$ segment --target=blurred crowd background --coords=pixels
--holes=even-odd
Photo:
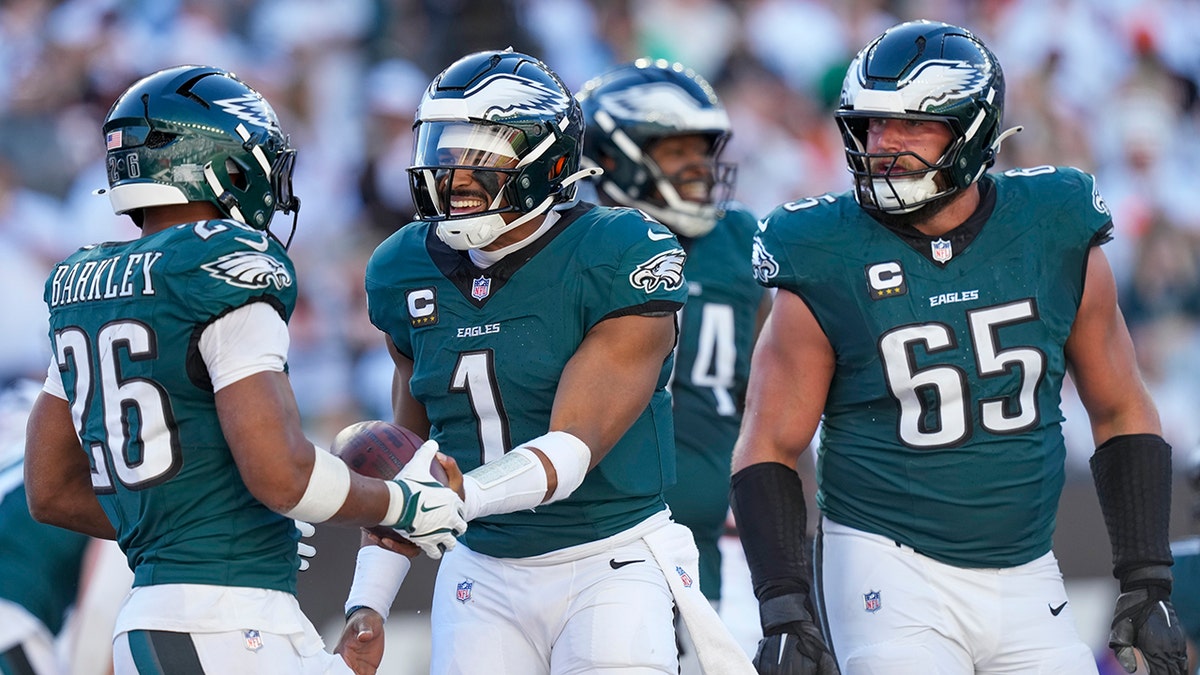
[[[138,236],[130,220],[113,216],[107,198],[93,193],[106,186],[100,125],[113,99],[136,78],[163,67],[186,62],[232,69],[269,98],[299,151],[294,189],[304,202],[291,251],[298,267],[301,300],[292,323],[291,375],[313,440],[325,443],[344,425],[366,418],[388,418],[391,364],[366,316],[361,274],[367,257],[380,240],[408,221],[412,210],[405,169],[410,161],[412,116],[421,93],[433,75],[464,53],[508,46],[543,58],[574,90],[611,65],[644,56],[681,61],[711,80],[729,110],[735,131],[725,157],[740,165],[736,197],[761,216],[783,201],[850,187],[841,142],[832,118],[846,66],[859,48],[883,29],[904,19],[931,18],[969,27],[993,47],[1008,77],[1006,125],[1025,129],[1005,142],[998,169],[1069,164],[1094,173],[1116,223],[1116,240],[1106,246],[1146,378],[1162,411],[1167,439],[1184,458],[1200,438],[1200,216],[1186,165],[1200,154],[1200,1],[1181,0],[3,0],[0,11],[0,382],[44,375],[48,354],[42,285],[52,265],[82,244]],[[1079,539],[1059,548],[1066,574],[1107,576],[1107,545],[1086,463],[1093,448],[1082,407],[1068,395],[1069,483],[1059,530]],[[344,577],[305,603],[337,624],[353,549],[336,558]],[[1111,587],[1101,586],[1095,638],[1102,641]],[[285,238],[292,218],[279,215],[273,228]],[[1173,522],[1173,533],[1190,529],[1187,515]],[[751,634],[755,627],[752,597],[745,608]]]
[[[1116,221],[1116,240],[1106,248],[1120,283],[1121,301],[1174,447],[1190,450],[1200,438],[1200,416],[1192,412],[1200,384],[1200,209],[1194,208],[1187,163],[1197,156],[1200,3],[1190,0],[271,0],[7,0],[0,7],[0,316],[0,381],[41,372],[47,360],[42,284],[51,265],[82,243],[137,236],[129,220],[111,215],[108,199],[93,192],[105,186],[100,125],[111,102],[131,81],[158,68],[181,63],[213,64],[235,71],[272,100],[299,153],[295,188],[304,201],[293,246],[301,287],[301,305],[292,324],[291,370],[314,437],[328,438],[350,420],[386,416],[390,368],[363,308],[360,270],[374,245],[408,220],[412,209],[406,178],[413,111],[428,80],[456,58],[471,51],[508,46],[540,56],[574,89],[615,63],[646,55],[681,61],[712,81],[730,112],[735,132],[726,156],[740,165],[736,197],[760,215],[784,201],[850,186],[841,145],[831,114],[848,61],[870,38],[900,19],[932,18],[970,27],[992,47],[1005,69],[1008,86],[1006,122],[1025,129],[1005,143],[999,168],[1072,164],[1095,174]],[[1079,404],[1067,401],[1073,474],[1085,477],[1090,438]],[[274,228],[286,230],[291,218],[279,217]]]

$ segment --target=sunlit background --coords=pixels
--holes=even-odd
[[[100,124],[114,97],[140,75],[179,63],[211,64],[233,70],[271,100],[299,152],[295,189],[304,202],[292,251],[298,270],[301,299],[292,323],[291,375],[311,437],[325,445],[339,428],[363,418],[389,418],[390,364],[377,331],[367,323],[360,275],[373,246],[410,219],[411,203],[405,178],[414,105],[431,77],[465,52],[510,46],[540,57],[574,89],[612,64],[643,56],[679,60],[713,82],[732,116],[734,133],[726,157],[740,164],[737,197],[761,216],[780,202],[849,187],[841,144],[831,114],[849,58],[872,37],[901,19],[930,18],[968,26],[990,45],[1004,67],[1008,85],[1006,124],[1025,127],[1003,145],[999,168],[1070,164],[1092,172],[1115,217],[1116,239],[1105,248],[1118,280],[1121,304],[1179,464],[1200,439],[1200,264],[1200,210],[1194,206],[1198,86],[1200,74],[1200,2],[1188,0],[751,0],[723,2],[715,0],[264,0],[5,0],[0,6],[0,333],[0,381],[43,376],[48,354],[42,284],[52,264],[84,243],[138,236],[129,220],[112,216],[107,199],[92,192],[105,185]],[[1064,405],[1071,458],[1056,546],[1081,629],[1107,670],[1105,638],[1116,586],[1109,577],[1110,553],[1086,463],[1093,447],[1083,410],[1072,394]],[[353,563],[354,531],[321,528],[315,567],[301,576],[301,602],[333,647]],[[383,673],[422,672],[426,656],[430,563],[418,564],[398,600],[391,624],[395,638]],[[727,537],[729,585],[723,614],[750,649],[757,639],[757,616],[735,536]],[[1172,534],[1177,537],[1192,532],[1189,488],[1177,479]]]

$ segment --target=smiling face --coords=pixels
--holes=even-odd
[[[653,143],[648,152],[649,156],[658,166],[663,174],[676,190],[681,198],[691,202],[705,204],[710,203],[714,170],[713,172],[714,159],[711,153],[712,145],[710,138],[701,134],[682,134],[662,138]]]
[[[453,216],[461,216],[493,210],[508,206],[507,200],[501,191],[509,176],[498,171],[482,169],[449,168],[438,172],[438,191],[448,195],[448,215]],[[515,158],[505,166],[494,168],[513,168],[517,162]],[[448,164],[462,164],[462,160],[449,158]]]
[[[462,216],[497,209],[508,205],[501,189],[510,176],[504,170],[515,168],[518,162],[517,153],[514,146],[519,144],[518,132],[496,126],[474,125],[454,125],[446,128],[440,135],[437,146],[437,164],[448,168],[438,171],[438,191],[449,196],[448,212],[450,216]]]

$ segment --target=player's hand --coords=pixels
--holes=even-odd
[[[443,552],[453,549],[457,542],[456,537],[466,531],[467,524],[463,516],[464,503],[459,495],[433,478],[429,468],[438,450],[437,441],[429,440],[421,446],[393,481],[399,485],[404,495],[405,503],[399,522],[383,524],[395,529],[419,547],[433,559],[439,559]]]
[[[837,675],[839,671],[832,655],[827,648],[819,631],[810,620],[787,626],[787,631],[761,638],[753,662],[759,675]]]
[[[371,608],[362,607],[349,616],[333,653],[339,654],[356,675],[374,675],[381,663],[384,649],[384,622],[382,616]]]
[[[811,603],[805,594],[798,593],[772,598],[764,602],[760,608],[764,637],[759,643],[753,662],[759,675],[839,675],[838,667],[819,630],[814,623],[810,609]]]
[[[1137,671],[1137,662],[1134,650],[1140,651],[1151,675],[1185,675],[1187,667],[1186,638],[1170,600],[1169,591],[1161,586],[1151,586],[1129,590],[1120,594],[1117,600],[1109,641],[1109,645],[1123,668],[1129,673]]]
[[[299,532],[301,539],[297,541],[297,550],[299,557],[299,565],[298,570],[302,572],[310,568],[310,559],[315,558],[316,551],[315,547],[309,544],[303,542],[303,539],[315,535],[315,527],[311,524],[302,520],[294,519],[295,526]]]
[[[364,545],[369,544],[383,548],[386,550],[403,555],[411,559],[416,557],[422,553],[421,549],[417,545],[406,539],[395,537],[381,537],[376,532],[363,528],[362,533],[363,537],[362,542]]]

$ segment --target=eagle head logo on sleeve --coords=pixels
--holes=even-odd
[[[686,255],[682,248],[677,248],[659,253],[637,266],[629,277],[630,282],[635,288],[639,288],[648,293],[654,292],[661,286],[667,290],[676,290],[682,287],[684,282],[683,271]]]
[[[250,289],[261,289],[273,286],[278,290],[292,285],[293,281],[291,273],[282,262],[270,255],[255,251],[237,251],[221,256],[216,260],[200,265],[212,276],[234,286]]]
[[[752,268],[755,279],[762,283],[766,283],[778,275],[780,268],[779,264],[767,249],[760,237],[756,235],[753,240],[752,257]]]

